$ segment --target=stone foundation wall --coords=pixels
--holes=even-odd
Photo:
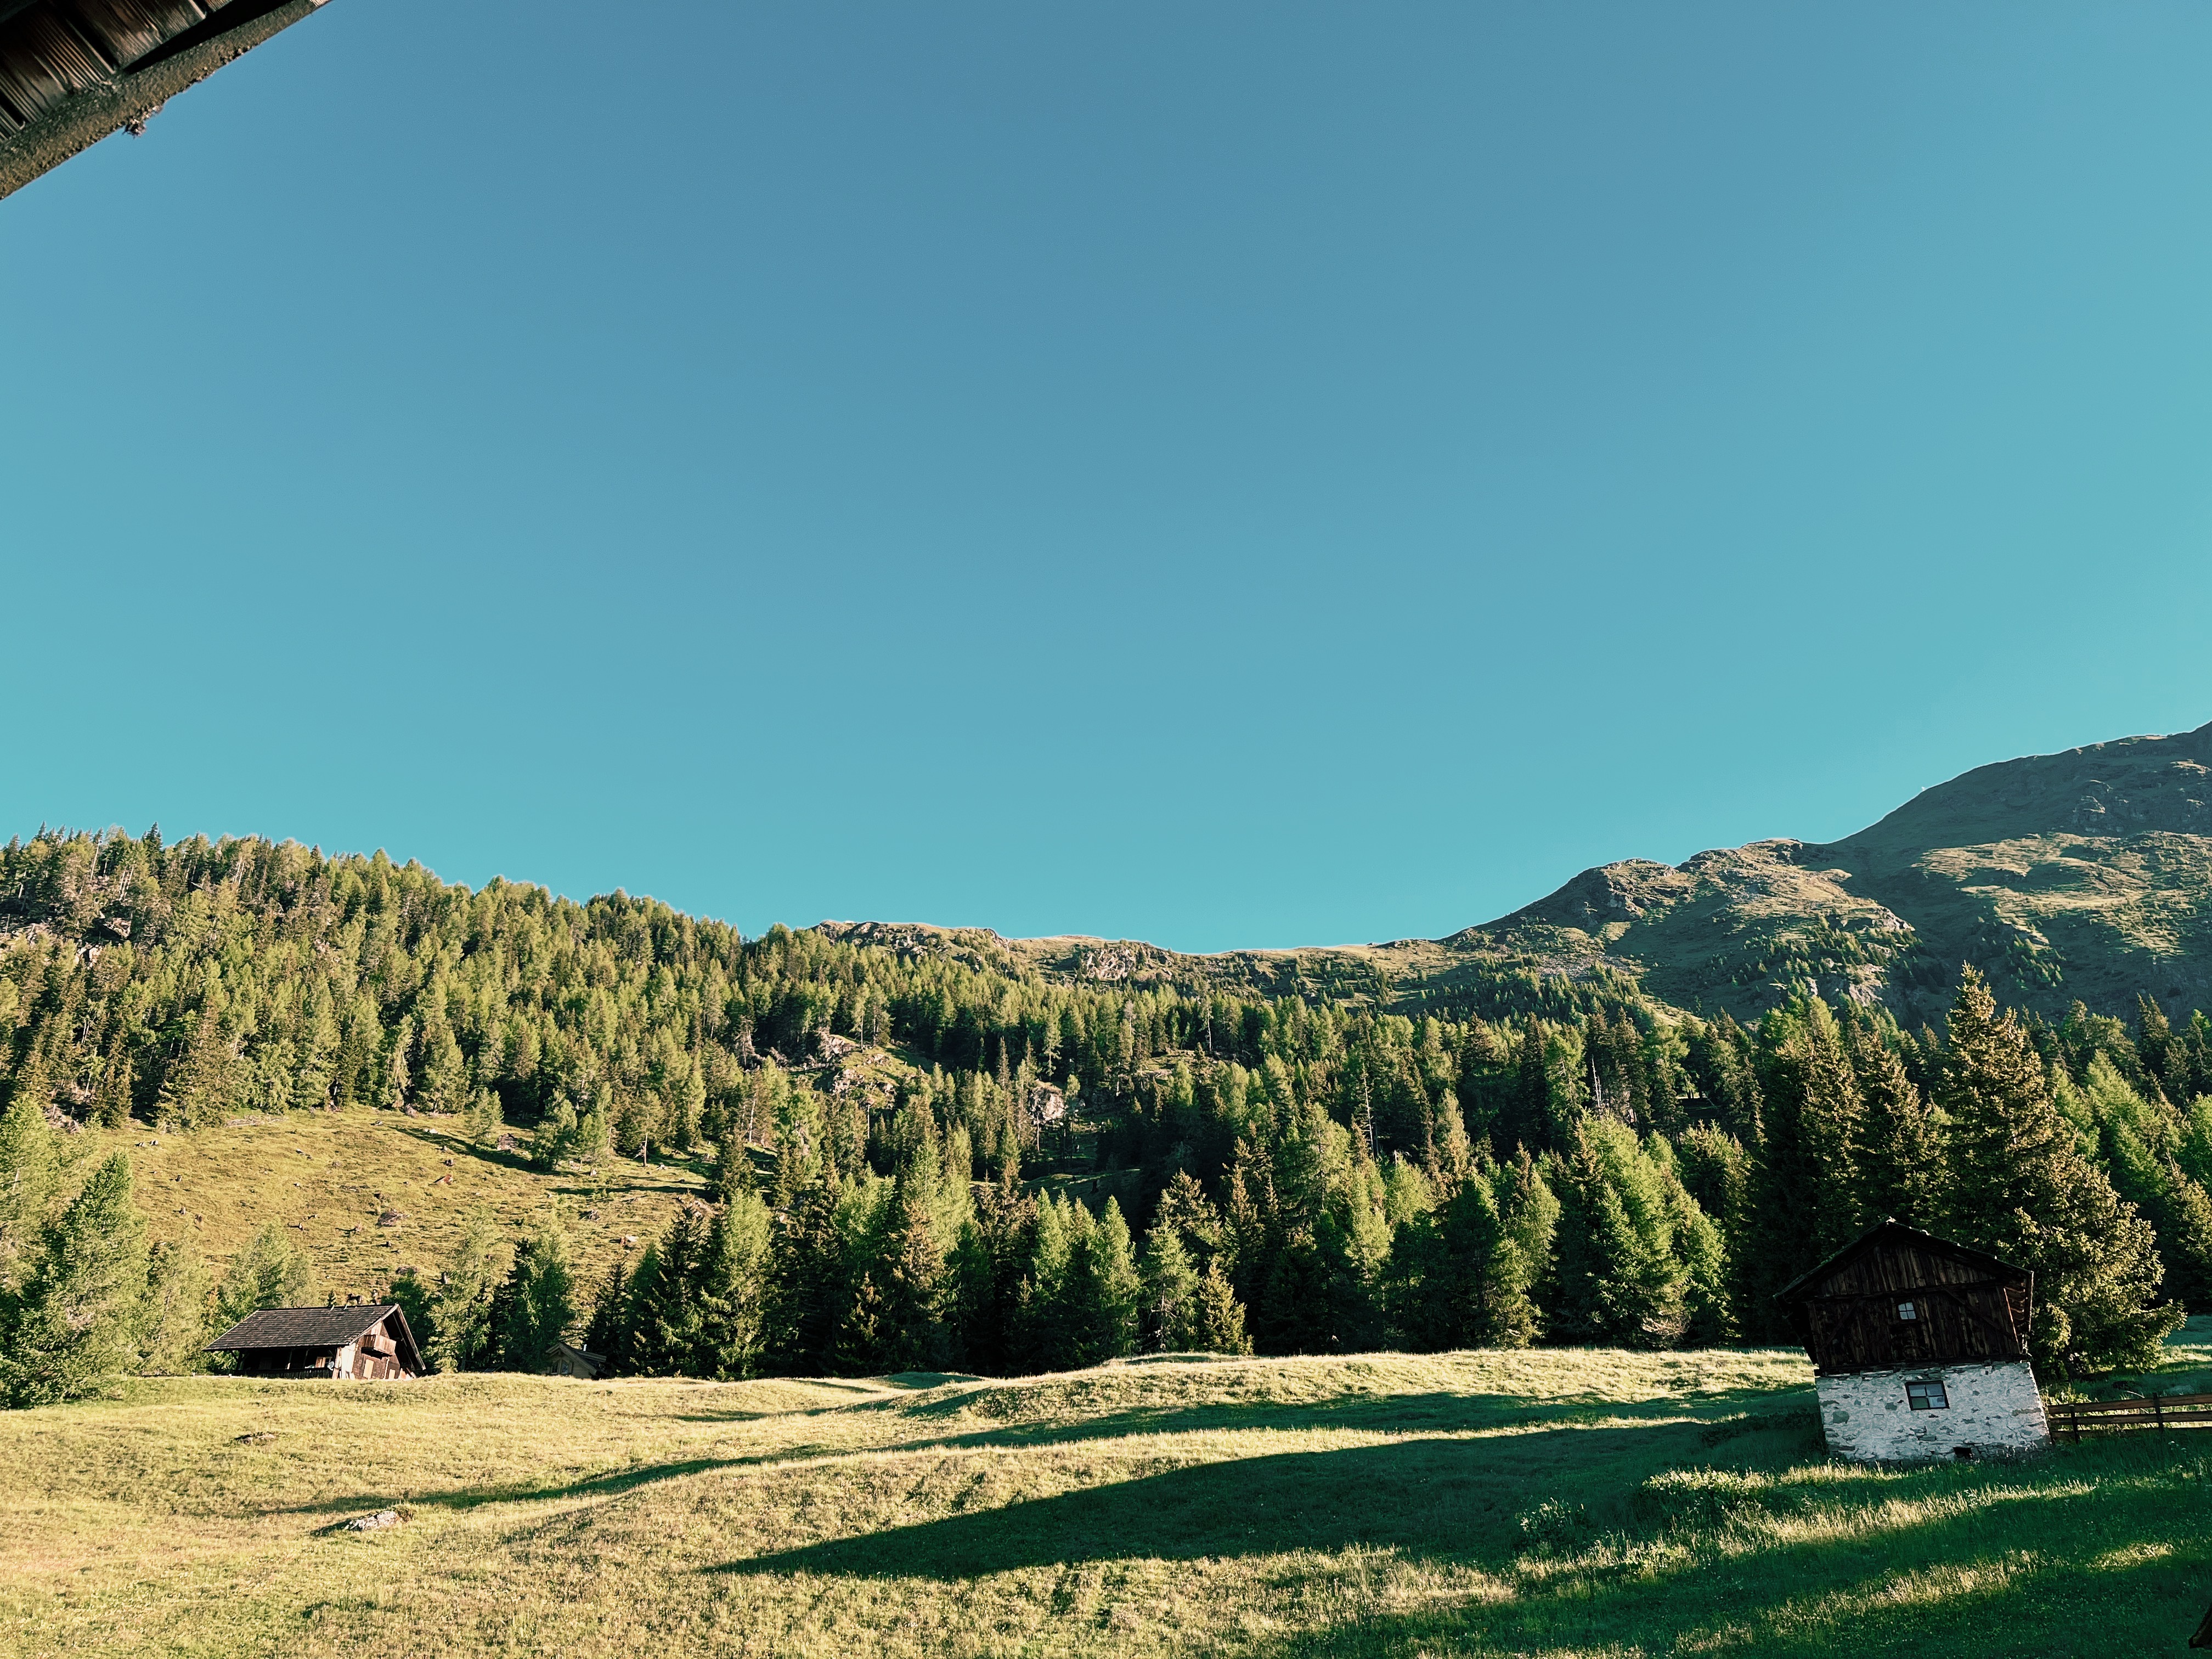
[[[2050,1437],[2039,1390],[2028,1362],[2016,1361],[1826,1375],[1818,1379],[1817,1390],[1827,1444],[1835,1455],[1859,1461],[1889,1462],[1954,1456],[1958,1447],[1968,1447],[1977,1455],[2040,1449]],[[1907,1382],[1940,1381],[1950,1402],[1947,1408],[1912,1411],[1907,1403]]]

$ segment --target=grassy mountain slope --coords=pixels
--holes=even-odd
[[[111,1132],[94,1128],[68,1138],[64,1153],[72,1167],[88,1170],[117,1147],[131,1159],[136,1199],[148,1217],[149,1237],[191,1243],[217,1274],[264,1224],[280,1227],[308,1259],[319,1292],[376,1296],[403,1266],[434,1273],[451,1258],[469,1213],[480,1206],[490,1211],[510,1237],[521,1235],[556,1201],[565,1206],[579,1268],[586,1286],[598,1283],[611,1261],[637,1251],[671,1224],[678,1206],[706,1189],[702,1167],[694,1161],[610,1159],[599,1175],[574,1168],[556,1175],[533,1170],[520,1152],[472,1146],[448,1123],[434,1118],[361,1111],[245,1117],[187,1133],[151,1134],[137,1125]]]
[[[1811,1429],[1809,1369],[1797,1352],[1565,1351],[1144,1364],[1005,1382],[930,1375],[846,1381],[580,1382],[491,1374],[346,1388],[213,1377],[135,1382],[123,1399],[0,1415],[0,1649],[25,1655],[362,1653],[730,1653],[1370,1656],[1714,1652],[2097,1655],[2178,1649],[2200,1613],[2212,1552],[2211,1436],[2135,1437],[2057,1449],[2044,1460],[1880,1471],[1826,1462]],[[2200,1386],[2212,1351],[2179,1345],[2163,1386]],[[343,1531],[346,1520],[392,1506],[405,1518],[380,1533]]]
[[[1779,840],[1700,854],[1679,867],[1632,861],[1586,872],[1553,896],[1459,939],[1472,949],[1548,937],[1563,955],[1607,956],[1638,973],[1651,993],[1677,1004],[1754,1014],[1809,980],[1829,996],[1882,997],[1909,1018],[1929,1018],[1947,1002],[1959,963],[1972,960],[1991,975],[2006,1000],[2056,1013],[2078,997],[2100,1011],[2129,1012],[2140,992],[2192,1006],[2212,991],[2212,725],[2179,736],[2136,738],[1984,766],[1925,792],[1866,830],[1829,845]]]
[[[1437,940],[1188,957],[1141,943],[1083,939],[1000,939],[995,934],[870,924],[826,924],[843,936],[899,942],[915,951],[972,949],[983,957],[1069,981],[1118,981],[1327,997],[1410,1011],[1437,1003],[1489,1013],[1577,1002],[1631,983],[1675,1006],[1754,1017],[1808,985],[1832,999],[1885,1001],[1911,1022],[1941,1015],[1963,961],[1982,967],[2006,1001],[2057,1013],[2078,997],[2100,1012],[2130,1012],[2142,992],[2185,1007],[2212,1003],[2212,724],[2185,734],[2136,738],[1984,766],[1925,792],[1864,830],[1831,844],[1777,839],[1700,853],[1678,866],[1632,859],[1584,871],[1553,894],[1504,917]]]

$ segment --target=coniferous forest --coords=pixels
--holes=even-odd
[[[302,1264],[273,1231],[226,1265],[152,1235],[120,1155],[65,1183],[56,1150],[76,1126],[137,1124],[190,1136],[250,1113],[429,1114],[550,1169],[678,1156],[712,1170],[714,1193],[609,1276],[581,1283],[558,1212],[518,1240],[474,1226],[454,1256],[388,1287],[442,1365],[534,1369],[564,1336],[630,1375],[1032,1374],[1147,1352],[1317,1353],[1566,1344],[1660,1348],[1788,1342],[1773,1293],[1874,1220],[1893,1216],[2032,1268],[2039,1365],[2075,1376],[2143,1364],[2189,1309],[2212,1306],[2212,1019],[2155,1004],[2050,1018],[2005,1010],[1966,965],[1943,1028],[1904,1029],[1882,1006],[1797,995],[1748,1025],[1662,1004],[1618,976],[1491,983],[1481,1006],[1393,1012],[1387,1001],[1048,975],[980,934],[886,944],[777,927],[757,939],[619,892],[580,904],[504,881],[473,891],[409,865],[252,839],[167,843],[145,836],[46,832],[0,853],[0,1378],[17,1403],[68,1397],[119,1370],[190,1367],[211,1328],[301,1293]]]

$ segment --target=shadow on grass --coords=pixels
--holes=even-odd
[[[1340,1430],[1399,1433],[1449,1433],[1521,1429],[1580,1428],[1628,1423],[1687,1420],[1701,1427],[1751,1410],[1784,1411],[1814,1406],[1812,1389],[1742,1388],[1686,1401],[1666,1399],[1620,1403],[1583,1395],[1534,1403],[1522,1395],[1445,1392],[1335,1397],[1306,1403],[1254,1402],[1134,1408],[1074,1422],[1014,1422],[910,1442],[897,1449],[917,1449],[928,1445],[1029,1447],[1131,1437],[1225,1431]],[[866,1408],[888,1408],[917,1422],[952,1415],[991,1397],[987,1391],[967,1391],[927,1402],[871,1401]]]
[[[1644,1525],[1522,1578],[1517,1596],[1504,1606],[1363,1619],[1266,1652],[1370,1659],[1426,1653],[1498,1654],[1540,1650],[1674,1652],[1719,1650],[1781,1655],[1994,1653],[2082,1656],[2180,1650],[2212,1589],[2212,1466],[2182,1440],[2062,1450],[2010,1465],[1932,1465],[1911,1471],[1833,1471],[1827,1479],[1778,1487],[1735,1510],[1646,1508]]]
[[[1828,1468],[1801,1481],[1742,1483],[1735,1496],[1677,1502],[1646,1481],[1662,1469],[1765,1463],[1776,1473],[1802,1460],[1802,1437],[1764,1430],[1705,1456],[1695,1425],[1664,1425],[1283,1454],[1190,1467],[919,1524],[727,1562],[709,1571],[957,1581],[1007,1571],[1135,1559],[1201,1560],[1385,1549],[1411,1567],[1474,1567],[1515,1587],[1508,1601],[1384,1616],[1301,1633],[1273,1652],[1345,1656],[1576,1651],[2098,1655],[2180,1648],[2212,1589],[2212,1466],[2179,1443],[2069,1449],[2020,1464],[1939,1465],[1907,1472]],[[1547,1496],[1588,1506],[1591,1533],[1556,1556],[1518,1559],[1520,1515]]]
[[[416,1509],[442,1509],[462,1512],[489,1504],[615,1497],[658,1483],[720,1470],[747,1468],[835,1455],[836,1449],[806,1444],[748,1456],[698,1458],[637,1466],[557,1485],[484,1486],[428,1493],[415,1490],[380,1495],[358,1493],[307,1504],[276,1507],[260,1511],[265,1515],[308,1515],[347,1513],[409,1504]]]
[[[1519,1511],[1566,1476],[1626,1492],[1654,1469],[1698,1459],[1698,1425],[1676,1424],[1469,1440],[1417,1439],[1378,1445],[1209,1462],[988,1510],[727,1563],[717,1570],[745,1574],[793,1572],[959,1579],[1021,1568],[1125,1559],[1195,1559],[1368,1547],[1481,1562],[1510,1557]]]

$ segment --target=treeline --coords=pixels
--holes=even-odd
[[[1563,1016],[1409,1019],[1357,1004],[1048,981],[1004,951],[894,949],[776,929],[759,940],[619,894],[580,905],[503,882],[471,893],[419,868],[253,841],[165,844],[148,836],[47,834],[0,853],[0,1077],[13,1121],[143,1121],[189,1130],[243,1111],[386,1109],[460,1113],[483,1136],[511,1123],[549,1165],[674,1147],[714,1161],[717,1193],[609,1283],[576,1286],[555,1216],[520,1249],[483,1231],[437,1275],[395,1289],[446,1364],[533,1365],[559,1328],[634,1373],[1059,1369],[1145,1349],[1310,1352],[1554,1341],[1668,1346],[1784,1340],[1772,1292],[1872,1220],[1895,1215],[2036,1270],[2038,1358],[2076,1371],[2142,1363],[2188,1304],[2212,1300],[2212,1020],[2172,1024],[2148,1000],[2128,1023],[2077,1009],[2058,1024],[2002,1014],[1970,969],[1945,1033],[1903,1031],[1883,1011],[1801,999],[1748,1029],[1664,1007],[1608,981]],[[896,1086],[860,1085],[825,1055],[841,1037],[901,1054]],[[1114,1170],[1128,1202],[1089,1208],[1036,1176]],[[52,1207],[0,1237],[27,1264],[56,1220]],[[40,1294],[27,1267],[9,1279],[17,1332]],[[148,1252],[137,1295],[176,1278]]]

